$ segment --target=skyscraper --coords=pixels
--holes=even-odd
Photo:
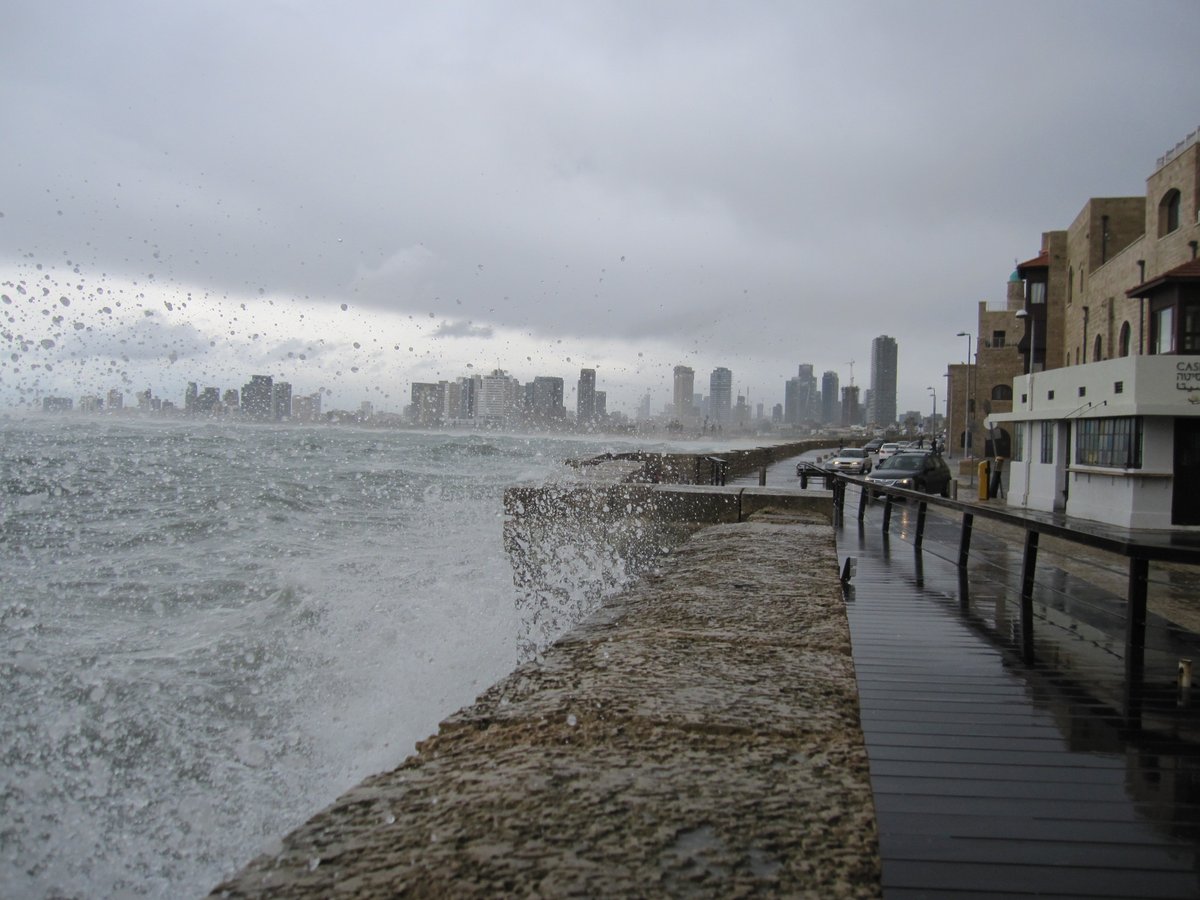
[[[821,423],[826,424],[840,424],[839,397],[839,377],[835,371],[829,370],[822,375],[821,402]]]
[[[285,420],[291,418],[292,392],[291,384],[287,382],[278,382],[273,384],[272,391],[272,418],[276,420]]]
[[[577,422],[581,425],[592,422],[596,418],[595,401],[596,373],[595,369],[583,368],[580,372],[577,390]]]
[[[691,367],[680,365],[674,367],[674,384],[673,396],[675,417],[680,421],[693,416],[694,371]]]
[[[563,401],[564,393],[564,382],[561,377],[547,376],[536,376],[532,383],[531,414],[535,421],[544,422],[561,420],[565,418],[565,409]]]
[[[871,376],[868,415],[873,424],[884,426],[893,425],[897,420],[896,394],[897,388],[897,343],[893,337],[882,335],[873,340],[871,355]]]
[[[518,382],[503,370],[496,369],[489,375],[483,377],[479,385],[479,390],[476,400],[476,418],[495,424],[502,424],[510,415],[516,402]]]
[[[842,389],[841,418],[840,426],[852,426],[860,424],[861,412],[859,401],[859,387],[853,384]]]
[[[241,388],[241,409],[245,415],[255,419],[266,420],[271,419],[273,412],[273,377],[265,375],[254,375],[249,382]]]
[[[730,424],[732,420],[732,372],[728,368],[718,367],[710,373],[710,415],[715,424],[724,426]]]

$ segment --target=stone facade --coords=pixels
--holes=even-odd
[[[1126,297],[1126,292],[1195,257],[1191,243],[1200,239],[1200,225],[1196,217],[1200,204],[1200,145],[1193,144],[1161,165],[1147,180],[1146,197],[1090,199],[1068,230],[1067,264],[1069,288],[1065,308],[1061,365],[1076,365],[1120,357],[1122,328],[1128,327],[1130,355],[1148,351],[1149,325],[1137,298]],[[1165,233],[1165,223],[1160,222],[1163,199],[1176,190],[1182,198],[1180,227]]]

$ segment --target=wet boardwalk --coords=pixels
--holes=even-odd
[[[1135,722],[1123,697],[1122,610],[1118,598],[1050,566],[1043,566],[1035,590],[1037,658],[1027,665],[1020,655],[1017,611],[1021,547],[976,532],[965,583],[956,567],[958,522],[931,515],[920,554],[906,537],[916,513],[901,507],[894,511],[890,537],[882,537],[880,504],[873,505],[862,528],[852,516],[838,532],[839,557],[857,560],[847,606],[879,827],[885,897],[1200,897],[1200,745],[1191,740],[1200,719],[1193,706],[1181,704],[1174,678],[1179,655],[1200,653],[1197,638],[1151,616],[1147,639],[1147,691]]]

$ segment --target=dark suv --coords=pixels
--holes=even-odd
[[[931,451],[907,450],[898,453],[881,462],[867,478],[869,483],[939,494],[944,497],[949,496],[949,484],[952,477],[949,467],[941,455]]]

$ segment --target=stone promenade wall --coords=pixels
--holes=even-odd
[[[836,439],[823,438],[752,448],[693,454],[683,453],[670,454],[635,452],[602,455],[572,462],[573,466],[580,469],[591,467],[610,468],[613,463],[626,465],[621,471],[623,480],[634,482],[674,484],[710,484],[712,471],[711,457],[717,457],[727,462],[727,477],[732,478],[754,472],[764,466],[814,450],[823,449],[838,445]]]
[[[879,897],[880,891],[876,830],[849,635],[828,512],[764,510],[700,529],[657,562],[657,567],[530,661],[450,718],[397,769],[369,778],[284,839],[280,852],[259,857],[213,892],[221,897],[712,896]]]

